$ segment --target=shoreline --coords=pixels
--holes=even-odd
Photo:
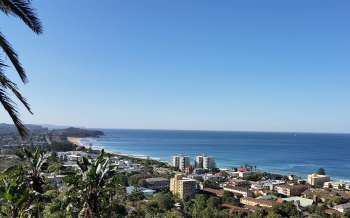
[[[154,161],[158,161],[164,163],[169,163],[168,161],[164,161],[159,158],[152,157],[145,155],[136,155],[109,150],[106,149],[101,146],[96,146],[91,143],[92,144],[85,144],[80,141],[84,138],[80,137],[67,137],[67,141],[72,144],[77,145],[75,146],[86,148],[90,148],[93,150],[101,151],[103,149],[106,151],[104,152],[110,153],[117,156],[122,156],[132,158],[146,160],[144,159],[149,159]],[[89,137],[87,138],[91,138],[93,137]]]
[[[136,154],[124,153],[105,149],[103,146],[97,146],[92,143],[88,144],[85,144],[80,141],[84,138],[78,137],[67,137],[67,140],[71,143],[76,145],[80,147],[88,148],[92,148],[94,150],[99,150],[99,151],[103,149],[108,153],[110,153],[117,156],[129,157],[130,158],[140,159],[142,160],[149,159],[154,161],[158,161],[164,163],[170,164],[170,161],[162,160],[161,158],[157,157],[152,157],[148,155]],[[306,179],[305,175],[301,175],[297,173],[293,173],[289,174],[286,172],[282,172],[279,170],[270,170],[265,168],[258,171],[274,174],[278,174],[284,176],[295,175],[300,178],[302,179]],[[341,178],[333,177],[334,179],[331,181],[350,182],[350,179]],[[218,167],[218,169],[222,170],[226,170],[230,168],[224,167]],[[86,137],[89,138],[94,138],[92,137]],[[312,173],[311,171],[310,174]]]
[[[80,147],[84,147],[82,143],[81,144],[81,139],[83,138],[75,137],[67,137],[67,141],[72,144],[76,145]]]

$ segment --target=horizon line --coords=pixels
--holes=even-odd
[[[78,125],[53,124],[33,123],[27,123],[24,125],[38,125],[43,127],[48,126],[55,126],[63,128],[67,128],[72,127],[76,128],[93,129],[117,130],[136,130],[157,131],[183,131],[204,132],[233,132],[254,133],[277,133],[298,134],[328,134],[345,135],[349,135],[350,133],[350,132],[333,132],[311,131],[295,131],[287,130],[283,131],[265,130],[232,130],[210,129],[193,129],[161,128],[137,128],[109,127],[89,127]],[[0,123],[1,124],[5,124],[14,125],[13,123],[9,123],[3,122],[4,123]]]

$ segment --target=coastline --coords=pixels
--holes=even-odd
[[[159,158],[156,158],[144,155],[135,155],[127,153],[125,153],[109,150],[101,146],[97,146],[92,144],[84,144],[82,141],[83,138],[79,137],[67,137],[67,141],[72,144],[77,145],[75,146],[86,148],[90,148],[97,151],[101,151],[103,148],[105,151],[105,152],[118,156],[131,158],[143,160],[148,159],[155,161],[164,162],[168,163],[167,161],[163,161]],[[87,137],[90,138],[95,138],[93,137]]]
[[[130,153],[126,151],[119,151],[111,150],[111,148],[107,146],[108,148],[105,147],[103,143],[101,143],[97,145],[98,142],[94,140],[96,138],[92,137],[82,138],[73,137],[69,137],[69,141],[74,144],[87,148],[91,148],[94,150],[99,150],[103,149],[107,152],[113,154],[117,156],[121,156],[133,158],[138,159],[148,159],[165,163],[169,164],[169,160],[165,160],[165,159],[160,157],[149,155],[145,155],[139,154],[143,151],[138,150],[138,152],[136,153]],[[295,175],[301,178],[302,179],[306,179],[307,174],[303,174],[299,172],[287,172],[282,170],[276,169],[270,169],[265,167],[261,167],[258,171],[264,172],[286,176],[291,175]],[[350,182],[350,179],[336,176],[332,176],[332,180],[335,181]],[[219,169],[227,169],[230,167],[222,166],[218,166]],[[309,174],[310,174],[314,171],[310,171]],[[240,165],[235,165],[238,166]]]

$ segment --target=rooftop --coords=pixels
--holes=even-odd
[[[170,181],[168,179],[160,177],[156,177],[152,178],[149,178],[145,179],[145,181],[150,183],[155,182],[160,182],[167,181],[165,182]]]
[[[305,198],[300,197],[296,197],[297,196],[293,197],[285,198],[282,199],[288,202],[292,201],[299,202],[300,204],[300,206],[304,207],[308,207],[312,205],[313,204],[313,200]]]
[[[280,204],[280,203],[274,200],[262,199],[253,198],[249,197],[245,197],[247,198],[243,198],[240,200],[253,202],[259,205],[273,206]]]

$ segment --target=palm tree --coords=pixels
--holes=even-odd
[[[16,104],[10,97],[8,92],[12,92],[16,97],[24,106],[32,115],[32,112],[30,106],[25,98],[20,93],[16,84],[10,80],[8,78],[4,72],[4,68],[8,67],[4,62],[4,61],[0,59],[0,101],[4,108],[7,112],[13,121],[20,135],[23,137],[27,136],[28,133],[26,128],[20,119],[16,105]],[[20,18],[34,33],[38,34],[42,33],[42,26],[40,21],[31,5],[30,0],[0,0],[0,10],[7,15],[11,15]],[[18,58],[17,54],[10,44],[0,31],[0,46],[5,54],[9,59],[20,77],[22,82],[25,83],[27,82],[27,78],[26,73],[21,63]]]
[[[81,173],[67,177],[65,181],[67,182],[69,188],[66,196],[67,196],[66,200],[67,210],[71,210],[78,209],[79,217],[88,218],[96,217],[100,217],[105,207],[108,208],[109,204],[110,196],[106,196],[109,189],[109,186],[112,185],[113,180],[113,176],[115,175],[114,167],[110,164],[110,160],[104,157],[104,150],[102,150],[100,156],[96,160],[92,161],[84,157],[78,164]]]
[[[13,166],[0,173],[4,176],[0,180],[0,190],[3,194],[0,197],[1,204],[0,205],[0,216],[17,218],[15,217],[41,217],[40,215],[43,209],[43,203],[48,200],[44,194],[43,185],[44,187],[44,179],[42,175],[42,167],[46,160],[47,155],[41,152],[37,148],[34,153],[28,150],[24,149],[24,152],[16,154],[24,161],[19,165]]]
[[[44,179],[42,175],[42,168],[43,164],[47,161],[48,154],[45,154],[42,152],[37,148],[34,153],[26,149],[22,149],[25,151],[22,153],[18,153],[17,156],[25,163],[26,161],[26,176],[29,181],[30,187],[35,191],[42,194],[43,193],[43,189]]]

